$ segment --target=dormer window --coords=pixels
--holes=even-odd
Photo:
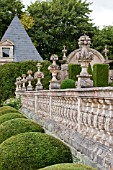
[[[2,48],[2,56],[5,57],[10,57],[10,48]]]
[[[3,39],[5,40],[0,41],[0,65],[6,63],[15,61],[14,60],[14,50],[13,52],[14,48],[14,43],[11,41],[7,39]]]

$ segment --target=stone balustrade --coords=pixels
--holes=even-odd
[[[42,124],[47,130],[52,132],[59,138],[66,142],[72,147],[89,158],[91,160],[96,163],[97,168],[98,168],[97,163],[101,167],[100,169],[104,170],[108,170],[112,166],[113,146],[113,87],[105,87],[103,88],[90,88],[59,90],[51,90],[29,91],[17,91],[16,94],[17,96],[21,96],[22,106],[22,111],[28,116],[33,119]]]

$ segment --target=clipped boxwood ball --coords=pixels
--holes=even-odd
[[[10,113],[13,112],[11,113],[15,112],[18,113],[16,112],[21,113],[19,111],[12,107],[8,106],[2,106],[4,107],[0,107],[0,116],[4,114]]]
[[[0,125],[0,143],[1,143],[5,140],[12,136],[16,135],[20,133],[29,132],[42,132],[43,134],[44,130],[41,126],[34,122],[30,120],[22,118],[15,118],[17,119],[12,119],[5,122]]]
[[[50,166],[40,169],[41,170],[97,170],[95,168],[85,165],[81,164],[69,163],[61,163],[63,164],[58,164]]]
[[[57,139],[51,136],[44,133],[36,132],[25,132],[27,133],[22,133],[15,136],[13,136],[5,141],[1,144],[0,145],[0,169],[5,170],[36,170],[40,168],[54,164],[67,162],[71,163],[72,162],[72,158],[70,150],[66,145]]]
[[[60,87],[62,89],[76,88],[75,87],[75,81],[71,79],[66,79],[62,81]]]
[[[17,118],[27,118],[22,115],[23,114],[17,113],[6,113],[8,114],[1,115],[0,118],[0,124],[4,123],[6,121]]]

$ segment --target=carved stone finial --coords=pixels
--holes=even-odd
[[[79,42],[78,43],[80,48],[84,46],[84,45],[88,47],[90,47],[91,41],[92,40],[88,37],[90,36],[84,35],[79,38]]]
[[[77,55],[77,59],[80,60],[92,60],[93,58],[93,53],[89,52],[89,48],[90,48],[91,41],[89,37],[90,36],[84,35],[80,37],[79,40],[78,45],[79,43],[80,51]]]
[[[105,55],[106,63],[108,60],[108,55],[107,55],[109,51],[107,47],[107,45],[105,45],[105,49],[103,51]]]
[[[24,74],[22,74],[22,78],[24,79],[21,80],[22,84],[22,90],[25,91],[26,91],[25,83],[27,82],[26,77],[26,75]]]
[[[77,56],[78,61],[81,65],[81,71],[79,76],[78,74],[78,79],[77,86],[78,88],[85,87],[93,87],[93,82],[94,81],[90,80],[91,75],[89,75],[87,71],[89,63],[90,63],[93,58],[94,54],[93,56],[93,53],[89,52],[89,48],[90,48],[91,41],[89,37],[90,36],[84,35],[80,37],[79,40],[78,45],[79,43],[80,50],[77,54],[76,56]]]
[[[58,81],[56,77],[58,73],[59,69],[59,67],[56,63],[57,59],[58,61],[58,56],[55,54],[53,54],[50,58],[50,60],[54,61],[53,62],[48,68],[48,69],[52,74],[52,81],[51,79],[49,89],[57,89],[61,86],[58,84]]]
[[[21,80],[22,78],[19,76],[18,79],[18,89],[20,92],[22,83]]]
[[[65,48],[62,50],[63,56],[63,60],[67,60],[67,59],[66,55],[67,51],[65,44],[63,47]]]
[[[37,91],[38,90],[42,90],[43,88],[41,81],[42,78],[44,78],[44,74],[40,71],[41,66],[42,67],[41,63],[37,63],[37,65],[38,71],[36,73],[35,71],[34,78],[37,79],[37,82],[35,90]]]
[[[28,70],[27,74],[28,72],[28,76],[26,78],[28,82],[27,90],[29,91],[33,90],[32,87],[31,81],[32,82],[33,81],[33,77],[31,76],[32,72],[31,70]]]

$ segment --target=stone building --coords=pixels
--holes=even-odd
[[[15,16],[5,33],[1,40],[0,45],[0,64],[2,64],[10,62],[17,62],[29,60],[34,60],[43,61],[42,57],[40,55],[36,49],[30,38],[25,30],[18,17],[16,16]]]

